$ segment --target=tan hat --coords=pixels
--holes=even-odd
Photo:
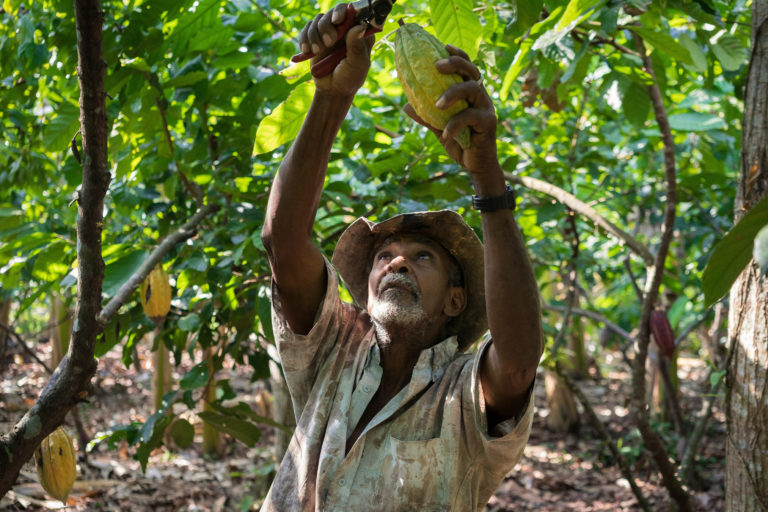
[[[368,279],[374,253],[385,239],[395,234],[415,234],[428,237],[441,245],[455,258],[462,270],[464,285],[467,295],[467,305],[464,311],[448,324],[449,335],[457,335],[459,350],[463,351],[482,336],[487,329],[484,287],[484,254],[483,245],[473,230],[458,213],[450,210],[401,214],[377,224],[364,217],[359,218],[343,232],[335,248],[332,261],[355,301],[361,307],[366,308],[368,295]]]

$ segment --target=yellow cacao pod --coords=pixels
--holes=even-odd
[[[68,497],[76,478],[76,460],[74,447],[71,438],[61,426],[45,438],[34,454],[37,471],[41,485],[48,494],[66,504]]]
[[[149,318],[156,322],[162,322],[170,309],[171,297],[171,288],[168,275],[163,269],[161,264],[158,264],[150,273],[140,286],[140,293],[141,303],[145,313]]]
[[[435,62],[450,56],[442,43],[434,36],[415,23],[401,23],[395,34],[395,66],[405,94],[409,102],[419,116],[425,121],[436,128],[442,130],[453,116],[468,107],[467,101],[459,100],[446,110],[439,109],[434,105],[438,98],[452,85],[463,82],[463,78],[457,74],[443,74],[435,68]],[[470,130],[466,127],[454,138],[464,149],[470,146]]]

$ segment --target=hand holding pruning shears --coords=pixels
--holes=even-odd
[[[381,31],[395,0],[360,0],[347,4],[340,4],[326,13],[318,15],[304,27],[299,36],[299,42],[302,52],[292,58],[293,63],[312,58],[311,73],[317,80],[333,73],[346,57],[353,60],[352,64],[359,66],[365,61],[365,72],[367,73],[370,49],[373,43],[372,35]],[[342,74],[347,74],[347,70],[341,69]]]

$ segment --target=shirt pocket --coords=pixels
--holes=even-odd
[[[382,467],[384,479],[389,482],[392,500],[391,508],[384,504],[386,509],[399,512],[406,511],[446,512],[450,509],[449,469],[452,463],[449,459],[446,441],[440,438],[424,440],[401,440],[390,436],[387,440],[389,453],[384,458]]]

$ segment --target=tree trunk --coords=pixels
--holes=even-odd
[[[726,412],[727,416],[726,466],[726,510],[751,511],[768,511],[768,282],[752,260],[735,282],[730,292],[729,330],[730,350],[728,355]],[[752,50],[745,91],[741,166],[738,190],[735,205],[736,222],[759,200],[766,195],[768,188],[768,0],[757,0],[753,3]]]
[[[549,371],[545,375],[545,386],[549,411],[547,418],[547,426],[552,430],[559,433],[576,432],[580,425],[580,418],[573,394],[567,386],[556,373]]]
[[[216,412],[211,404],[216,400],[216,389],[215,368],[213,360],[214,349],[211,347],[204,349],[203,360],[207,361],[210,374],[209,383],[206,389],[205,395],[201,401],[202,409],[205,412]],[[202,430],[202,441],[203,453],[212,457],[219,458],[222,454],[222,445],[219,431],[207,422],[203,421]]]
[[[162,402],[163,396],[171,390],[172,377],[171,372],[170,353],[163,340],[157,339],[160,335],[162,327],[158,326],[154,333],[154,343],[157,343],[157,349],[152,353],[153,367],[152,386],[154,410],[157,411],[162,407]]]

